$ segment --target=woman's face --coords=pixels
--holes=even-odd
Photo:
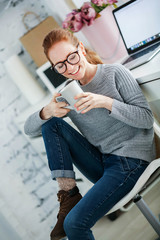
[[[68,59],[67,58],[70,54],[76,51],[77,51],[77,48],[73,45],[70,43],[66,41],[61,41],[52,46],[49,50],[49,52],[48,54],[50,59],[54,66],[58,63],[61,62],[65,61],[67,67],[66,71],[63,74],[65,77],[77,80],[80,80],[85,78],[86,68],[87,70],[87,65],[89,64],[84,55],[85,55],[85,51],[83,46],[81,43],[78,48],[78,52],[80,58],[79,62],[73,65],[64,60]]]

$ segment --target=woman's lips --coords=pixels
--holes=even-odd
[[[80,65],[78,68],[79,69],[74,72],[69,74],[73,75],[77,75],[80,69]]]

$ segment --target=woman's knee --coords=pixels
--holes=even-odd
[[[56,128],[57,124],[61,123],[65,120],[63,120],[60,118],[54,117],[52,118],[46,122],[42,125],[42,135],[47,131],[52,129],[52,130]]]
[[[63,227],[64,225],[64,231],[66,232],[67,236],[70,234],[72,234],[73,235],[76,230],[76,233],[79,227],[79,222],[77,218],[70,212],[66,217],[64,221]]]
[[[63,222],[64,229],[67,234],[68,231],[69,233],[73,225],[72,223],[72,219],[73,221],[72,216],[71,218],[69,214],[65,217],[64,224]]]
[[[90,239],[94,240],[94,238],[92,232],[89,227],[86,223],[82,222],[82,219],[80,215],[75,213],[71,210],[64,220],[64,225],[63,223],[64,230],[66,234],[69,239],[77,239],[77,235],[78,237],[78,239]]]

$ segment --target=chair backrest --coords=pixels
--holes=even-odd
[[[156,123],[154,123],[155,138],[156,152],[156,158],[160,158],[160,128],[158,124]]]

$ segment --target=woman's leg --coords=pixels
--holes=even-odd
[[[91,229],[96,222],[103,216],[121,199],[131,190],[136,182],[147,166],[149,164],[146,162],[141,160],[122,157],[111,155],[104,155],[104,174],[96,183],[86,194],[81,200],[69,213],[66,217],[64,223],[64,229],[66,233],[69,240],[93,240],[94,238]]]
[[[101,177],[103,173],[102,154],[98,150],[98,149],[93,146],[78,132],[67,123],[63,119],[54,117],[42,126],[42,133],[46,149],[48,159],[49,167],[51,171],[53,180],[60,177],[67,178],[75,178],[75,174],[73,170],[73,162],[79,170],[91,181],[94,183]]]
[[[52,178],[57,180],[61,189],[58,193],[58,198],[60,202],[60,209],[57,217],[58,220],[54,228],[51,233],[51,239],[56,240],[60,239],[66,235],[63,228],[63,223],[65,218],[68,213],[79,201],[82,197],[79,192],[78,188],[75,185],[74,179],[75,177],[73,169],[73,162],[85,176],[93,182],[95,182],[101,177],[103,173],[102,154],[94,147],[79,133],[63,120],[59,118],[53,118],[42,126],[42,133],[45,145],[50,169],[52,173]],[[71,186],[73,187],[71,190]]]

